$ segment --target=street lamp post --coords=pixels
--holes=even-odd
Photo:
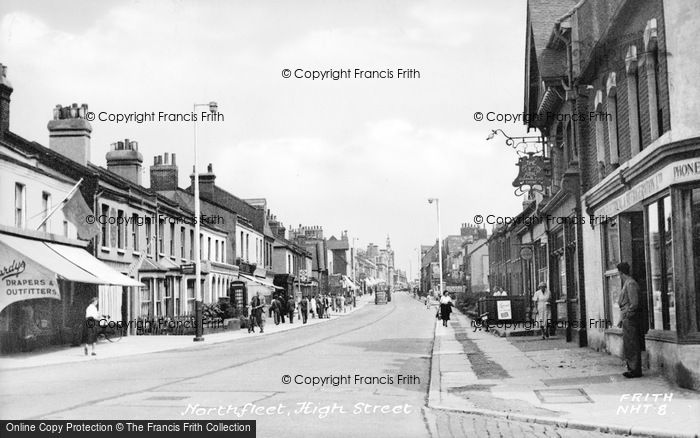
[[[439,198],[429,198],[428,201],[431,205],[434,201],[436,205],[437,217],[438,239],[438,245],[439,277],[439,292],[438,297],[442,296],[443,278],[442,253],[441,238],[440,212],[439,202]]]
[[[356,262],[357,260],[357,256],[355,242],[358,238],[353,236],[352,240],[353,244],[352,249],[352,256],[353,266],[352,265],[353,272],[353,280],[354,284],[353,293],[353,307],[357,306],[356,305],[356,294],[357,294],[356,290],[358,282],[357,281],[357,266]]]
[[[194,182],[194,199],[195,233],[194,243],[195,265],[195,314],[196,322],[194,342],[203,341],[203,303],[201,287],[201,260],[200,237],[200,209],[199,186],[199,180],[197,170],[197,116],[193,117],[194,162],[193,166]],[[193,104],[193,113],[196,113],[197,107],[207,106],[212,114],[216,113],[218,109],[217,103],[212,101],[206,104]]]

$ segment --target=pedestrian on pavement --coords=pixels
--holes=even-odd
[[[617,325],[623,328],[623,351],[627,366],[628,371],[622,374],[627,378],[642,377],[641,356],[641,315],[639,299],[639,285],[630,275],[630,265],[626,262],[621,262],[616,266],[622,281],[622,288],[620,292],[618,303],[621,315],[621,322]]]
[[[307,297],[303,297],[299,305],[300,313],[303,324],[307,324],[308,315],[309,301]]]
[[[257,324],[260,329],[260,333],[263,333],[263,311],[264,303],[260,295],[260,292],[257,292],[256,296],[253,297],[251,301],[251,320],[250,331],[255,332],[254,326]]]
[[[289,318],[289,323],[293,325],[294,312],[295,314],[296,308],[296,304],[294,299],[291,295],[287,301],[286,311]]]
[[[343,295],[342,294],[339,298],[339,311],[341,311],[344,313],[346,312],[345,303],[345,296]]]
[[[314,295],[308,300],[309,302],[309,310],[312,318],[316,318],[317,308],[317,299],[316,295]]]
[[[536,313],[535,320],[539,323],[542,335],[542,339],[549,339],[549,326],[551,318],[550,300],[551,294],[547,289],[546,283],[544,281],[539,283],[538,287],[533,296],[532,300],[535,305]]]
[[[96,356],[95,347],[99,322],[98,301],[98,297],[93,297],[90,301],[89,305],[86,307],[84,324],[83,325],[83,337],[82,341],[85,355],[88,356],[88,344],[91,344],[91,355]]]
[[[447,327],[447,321],[450,320],[450,315],[452,311],[453,302],[447,291],[445,291],[440,299],[440,316],[443,322],[443,326]]]
[[[273,316],[275,325],[279,325],[281,320],[281,305],[279,297],[274,297],[270,306],[270,312]]]

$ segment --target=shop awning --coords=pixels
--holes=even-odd
[[[82,249],[65,245],[50,243],[46,243],[47,246],[57,253],[78,266],[88,271],[99,280],[101,284],[121,286],[133,286],[140,287],[144,285],[140,282],[120,273]]]
[[[40,265],[56,274],[59,278],[70,281],[95,284],[129,286],[142,286],[141,283],[116,271],[82,249],[65,245],[35,240],[12,235],[0,234],[0,243],[23,255],[30,261]],[[0,256],[0,266],[4,266],[5,251],[0,251],[4,255]]]
[[[141,283],[117,272],[82,249],[69,246],[0,233],[0,310],[14,302],[28,299],[45,298],[61,299],[56,278],[74,282],[107,285],[130,286],[142,286]]]
[[[355,290],[359,289],[357,285],[348,277],[344,275],[343,274],[344,286],[352,289]]]
[[[283,290],[283,288],[281,287],[276,286],[273,284],[265,280],[260,279],[255,277],[243,274],[239,274],[239,278],[243,278],[249,281],[251,281],[262,285],[265,286],[276,289]]]

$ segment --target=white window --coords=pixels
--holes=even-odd
[[[26,194],[25,185],[20,183],[15,183],[15,225],[17,228],[21,228],[25,227],[26,223],[25,217],[26,211],[26,201],[25,196]]]
[[[51,195],[46,192],[42,192],[42,205],[43,219],[44,221],[42,225],[42,231],[46,232],[50,232],[49,221],[45,219],[47,219],[49,212],[51,208]]]

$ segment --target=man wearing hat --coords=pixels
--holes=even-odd
[[[626,262],[621,262],[616,266],[623,283],[618,302],[621,314],[621,319],[620,324],[623,330],[623,352],[627,365],[628,371],[622,374],[628,378],[642,377],[641,360],[641,315],[639,301],[639,285],[630,275],[630,265]]]
[[[532,299],[538,315],[533,319],[537,320],[540,326],[542,334],[542,339],[549,338],[549,326],[551,318],[550,303],[551,294],[547,289],[546,283],[544,281],[539,283],[538,288],[535,292]]]

